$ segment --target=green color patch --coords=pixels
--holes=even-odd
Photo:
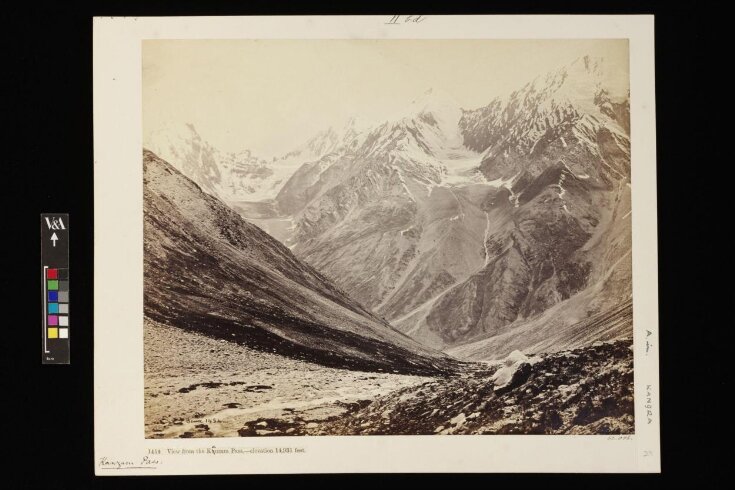
[[[48,290],[58,290],[58,280],[48,280]]]

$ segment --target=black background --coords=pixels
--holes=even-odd
[[[727,233],[711,226],[714,199],[728,192],[718,177],[728,164],[723,152],[729,142],[712,143],[712,114],[728,101],[731,90],[725,70],[732,70],[732,58],[724,55],[715,65],[699,62],[723,40],[705,41],[706,34],[720,35],[715,20],[723,15],[701,3],[670,7],[667,2],[548,2],[508,1],[483,3],[482,7],[453,1],[442,6],[383,4],[345,5],[335,2],[304,8],[276,6],[272,2],[196,1],[125,1],[84,7],[66,2],[3,5],[2,12],[4,44],[2,64],[4,139],[0,161],[4,205],[2,294],[3,304],[2,406],[0,451],[3,468],[0,480],[5,488],[124,488],[146,486],[158,488],[197,488],[232,484],[242,488],[311,483],[354,484],[355,476],[215,477],[156,477],[96,478],[93,469],[93,146],[92,107],[92,16],[293,14],[588,13],[656,13],[656,58],[660,305],[663,475],[625,476],[496,475],[360,476],[356,479],[375,486],[397,478],[403,484],[448,485],[454,488],[503,485],[558,485],[601,488],[637,484],[650,488],[690,479],[704,488],[723,485],[722,473],[728,471],[716,439],[732,436],[732,420],[721,396],[728,395],[730,373],[716,366],[716,359],[724,356],[723,336],[733,325],[732,315],[722,322],[714,318],[722,309],[732,311],[732,286],[725,285],[726,301],[717,309],[707,273],[722,273],[732,262],[732,241]],[[74,331],[71,366],[41,366],[38,349],[40,311],[38,214],[48,211],[68,212],[73,223],[70,258],[74,297]],[[706,95],[720,96],[714,105],[705,102]]]

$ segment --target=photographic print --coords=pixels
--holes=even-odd
[[[652,16],[384,16],[174,17],[96,18],[94,22],[95,232],[95,474],[102,475],[538,472],[660,472],[659,423],[655,84]]]
[[[155,39],[142,41],[143,335],[145,439],[376,435],[634,435],[634,406],[630,51],[628,39],[528,39]]]

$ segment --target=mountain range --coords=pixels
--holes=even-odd
[[[319,132],[303,144],[280,156],[267,159],[256,156],[252,151],[245,149],[235,152],[222,152],[201,136],[193,124],[172,124],[149,132],[144,139],[144,147],[172,165],[194,181],[206,192],[230,204],[236,204],[241,201],[248,202],[256,202],[272,199],[294,173],[303,163],[316,159],[338,148],[343,141],[348,140],[356,134],[359,122],[351,118],[339,132],[331,128]]]
[[[144,281],[145,315],[154,321],[261,350],[330,366],[355,369],[420,374],[449,372],[458,364],[444,354],[425,347],[394,329],[348,296],[317,271],[294,256],[289,249],[256,226],[248,222],[218,199],[206,193],[196,184],[147,149],[143,154],[144,176]]]
[[[277,255],[250,256],[251,266],[281,263],[281,275],[291,267],[324,297],[333,298],[373,332],[388,333],[415,356],[436,362],[435,348],[456,356],[475,360],[501,358],[516,349],[532,352],[575,348],[596,341],[631,337],[632,316],[629,92],[601,58],[582,57],[567,65],[536,78],[506,96],[493,98],[483,107],[467,111],[440,90],[429,90],[389,120],[363,129],[350,122],[343,128],[325,130],[294,151],[267,162],[247,152],[223,154],[201,139],[192,125],[177,133],[154,132],[145,144],[205,191],[196,199],[208,202],[209,193],[253,223],[237,222],[238,240],[251,235],[266,240],[258,226],[280,241]],[[239,251],[228,244],[209,265],[234,262]],[[160,317],[169,298],[166,287],[155,289],[164,295],[150,310]],[[284,295],[275,290],[262,290],[261,300]],[[298,319],[304,312],[293,310],[288,318]],[[394,328],[416,340],[411,345]],[[312,317],[315,324],[337,325]],[[171,244],[171,237],[161,237],[160,242]],[[181,250],[197,246],[190,240]],[[192,217],[180,210],[182,220]]]

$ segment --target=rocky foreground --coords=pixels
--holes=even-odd
[[[286,435],[455,434],[630,434],[634,432],[633,359],[630,340],[609,343],[598,343],[591,347],[529,358],[516,351],[503,362],[495,365],[472,365],[461,375],[449,378],[433,379],[416,386],[404,388],[372,401],[366,400],[350,404],[345,414],[320,422],[301,420],[297,417],[288,420],[260,419],[239,429],[240,435]]]
[[[299,435],[444,434],[633,434],[633,354],[630,341],[599,342],[590,347],[529,357],[516,350],[502,362],[465,364],[461,373],[448,377],[426,377],[330,368],[259,351],[230,342],[210,338],[146,320],[145,392],[146,438],[295,436]]]

